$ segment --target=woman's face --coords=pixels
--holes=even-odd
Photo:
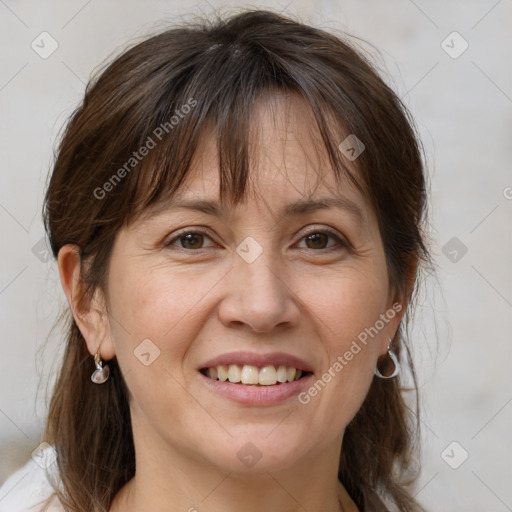
[[[361,194],[348,183],[337,189],[326,155],[318,152],[308,129],[313,125],[304,106],[294,98],[275,97],[272,104],[260,102],[255,120],[259,133],[249,199],[238,207],[217,204],[218,213],[178,207],[177,201],[218,201],[219,181],[214,138],[205,138],[186,183],[164,213],[137,221],[117,234],[109,267],[107,295],[110,334],[100,346],[104,360],[116,355],[128,387],[136,450],[150,450],[155,459],[171,452],[231,471],[278,470],[304,464],[341,443],[344,429],[363,402],[373,378],[376,362],[397,330],[402,314],[390,293],[384,252],[375,216]],[[245,377],[267,385],[223,382],[206,375],[206,366],[215,368],[211,374],[237,380],[237,367]],[[338,205],[309,209],[291,208],[306,200],[315,200],[338,200]],[[293,370],[280,367],[308,369],[306,377],[287,383],[269,384],[293,376]],[[229,370],[229,363],[240,365]]]

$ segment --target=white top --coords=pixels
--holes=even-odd
[[[31,458],[25,465],[9,476],[0,488],[0,512],[40,512],[46,500],[55,492],[48,479],[47,471],[53,476],[57,474],[56,454],[54,448],[47,443],[42,443],[33,453]],[[47,510],[47,512],[66,512],[55,496]]]

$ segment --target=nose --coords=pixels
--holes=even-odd
[[[249,263],[237,254],[235,256],[233,267],[226,277],[228,292],[220,305],[218,314],[222,322],[228,327],[232,327],[237,324],[247,325],[252,331],[259,333],[270,332],[279,327],[291,327],[298,324],[300,316],[300,310],[297,296],[290,288],[290,280],[286,271],[270,251],[263,251],[257,259]]]

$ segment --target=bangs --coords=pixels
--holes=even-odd
[[[339,187],[345,175],[364,196],[364,189],[347,165],[338,145],[351,131],[348,121],[339,115],[340,98],[330,98],[324,94],[326,74],[312,69],[309,64],[299,62],[291,63],[292,54],[284,62],[261,46],[216,43],[196,54],[177,73],[162,82],[162,87],[151,99],[151,108],[144,107],[146,114],[132,132],[135,140],[129,153],[140,152],[145,147],[148,154],[137,163],[124,184],[129,189],[122,194],[132,207],[126,209],[125,223],[129,224],[137,219],[144,219],[164,209],[183,186],[195,157],[205,136],[213,135],[219,161],[210,163],[219,169],[219,196],[221,201],[235,205],[245,200],[251,165],[251,145],[257,136],[254,110],[259,99],[270,99],[277,94],[294,95],[303,101],[311,115],[313,125],[308,126],[318,152],[326,153]]]

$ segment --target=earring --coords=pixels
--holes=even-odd
[[[108,365],[103,366],[103,363],[101,359],[99,351],[94,355],[94,360],[96,367],[96,369],[91,376],[91,380],[96,384],[101,384],[107,381],[109,377],[110,373],[110,369]]]
[[[378,367],[378,361],[374,372],[377,377],[384,379],[389,379],[394,377],[398,375],[399,371],[399,365],[396,354],[391,350],[390,349],[388,344],[388,346],[387,353],[394,365],[394,369],[392,373],[388,375],[385,375],[381,373]],[[389,359],[386,363],[385,368],[389,366]]]

